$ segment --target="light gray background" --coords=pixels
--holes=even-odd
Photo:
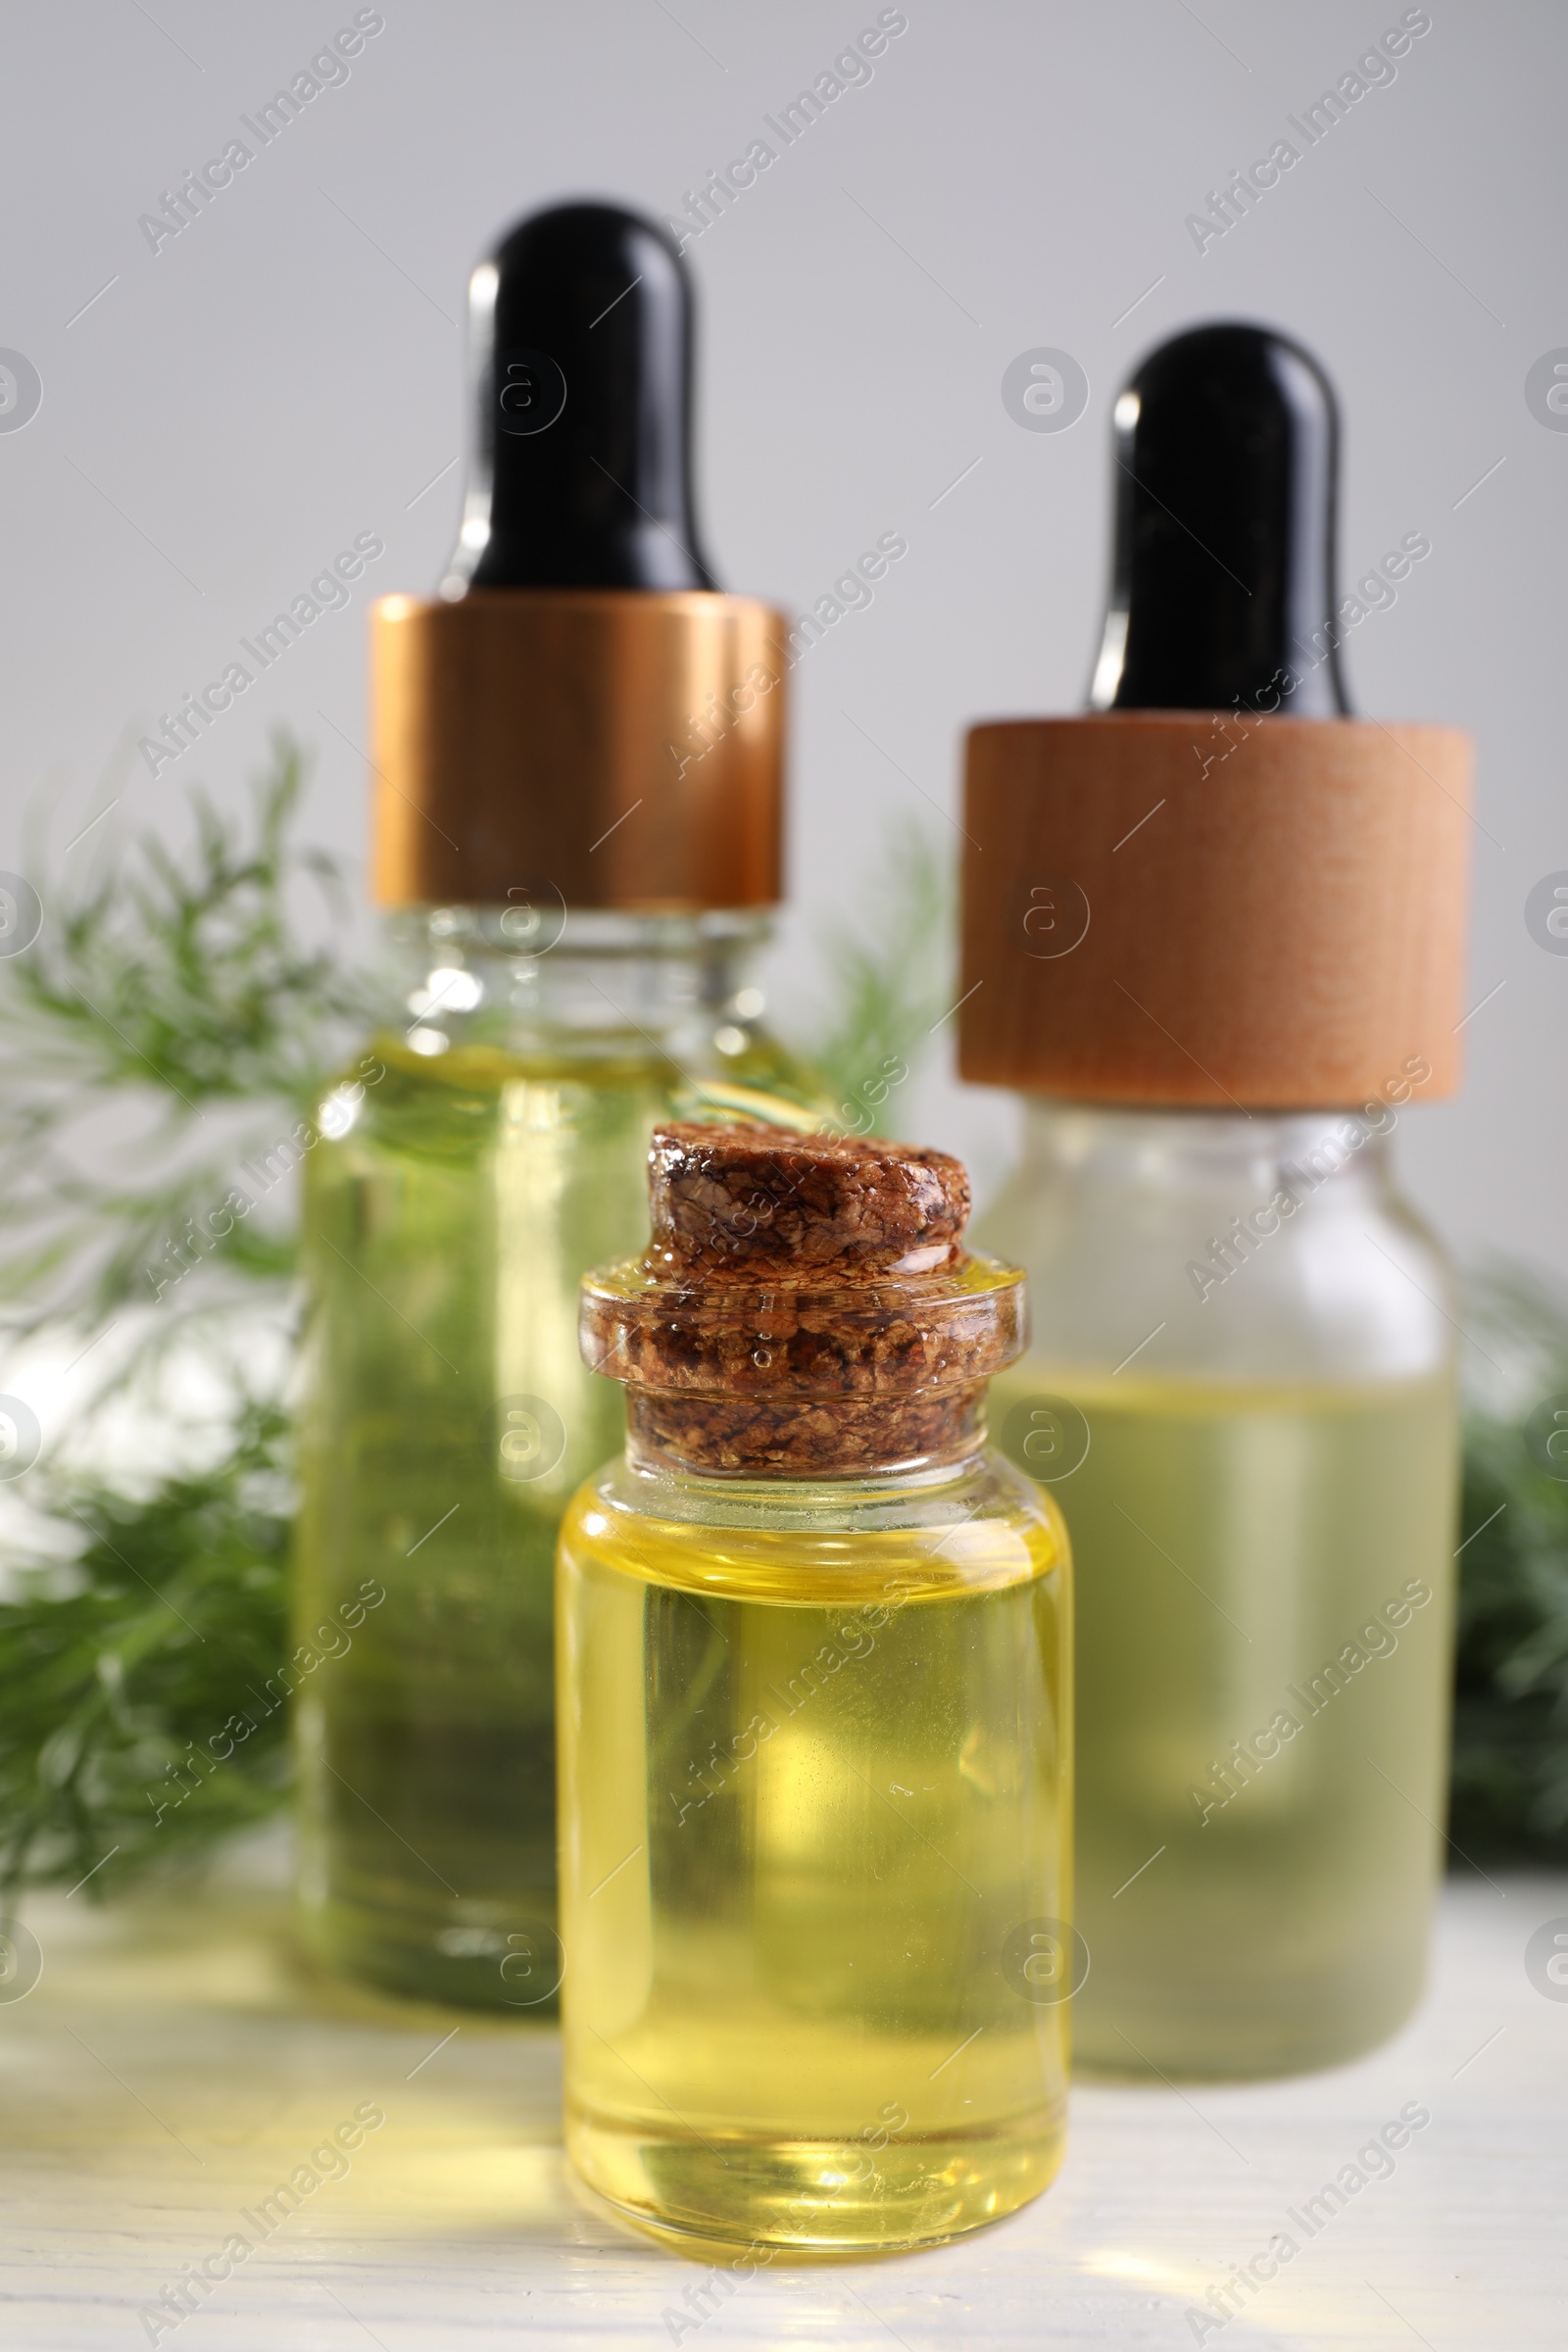
[[[1082,703],[1104,587],[1110,401],[1144,349],[1187,321],[1227,315],[1274,320],[1311,345],[1339,384],[1348,424],[1341,551],[1346,584],[1407,531],[1427,532],[1434,554],[1350,639],[1347,665],[1360,710],[1466,724],[1481,748],[1472,959],[1469,1084],[1459,1102],[1407,1117],[1401,1163],[1415,1197],[1461,1250],[1505,1250],[1568,1270],[1559,1172],[1566,1134],[1561,1025],[1568,967],[1525,932],[1528,889],[1568,858],[1559,754],[1568,438],[1535,421],[1522,390],[1530,364],[1568,339],[1562,148],[1568,13],[1544,0],[1433,0],[1431,31],[1242,224],[1200,256],[1183,220],[1404,14],[1396,0],[1007,5],[909,0],[907,32],[688,253],[701,295],[700,477],[708,542],[725,584],[805,608],[882,531],[904,531],[910,554],[796,671],[791,910],[774,969],[782,998],[809,991],[812,931],[829,908],[869,902],[891,823],[952,824],[961,728],[975,715],[1064,710]],[[7,9],[0,339],[40,370],[43,405],[24,430],[0,434],[5,664],[0,865],[25,866],[28,811],[47,810],[56,856],[98,809],[179,834],[187,781],[237,801],[273,726],[286,721],[316,750],[307,830],[360,865],[365,842],[363,611],[368,594],[431,588],[455,535],[465,425],[460,321],[468,269],[503,224],[557,196],[603,191],[664,214],[878,17],[876,0],[385,0],[385,29],[195,223],[154,256],[137,220],[355,16],[352,1],[281,0],[262,11],[180,0]],[[134,741],[364,530],[386,540],[348,610],[323,616],[178,765],[149,778]],[[1015,1106],[934,1070],[900,1119],[906,1130],[968,1153],[986,1191],[1009,1154]],[[999,394],[1006,363],[1033,346],[1064,347],[1088,371],[1089,409],[1068,432],[1021,431]]]

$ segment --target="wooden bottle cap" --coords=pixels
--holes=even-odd
[[[1087,1102],[1194,1106],[1333,1107],[1360,1102],[1423,1063],[1422,1101],[1452,1094],[1460,1078],[1472,744],[1463,732],[1436,725],[1176,711],[1115,710],[1099,714],[980,724],[967,737],[959,1067],[965,1079]]]

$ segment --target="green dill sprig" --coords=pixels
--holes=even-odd
[[[284,1415],[274,1403],[252,1403],[242,1410],[230,1449],[211,1472],[163,1480],[150,1494],[130,1497],[95,1481],[53,1480],[38,1500],[83,1540],[67,1571],[54,1562],[12,1567],[20,1592],[0,1607],[0,1886],[82,1884],[95,1900],[161,1867],[186,1863],[273,1813],[287,1794],[284,1708],[267,1684],[278,1674],[285,1644],[288,1520]]]
[[[235,1184],[244,1154],[275,1145],[307,1112],[351,1024],[365,1025],[369,990],[334,946],[312,944],[300,930],[300,884],[343,913],[334,862],[291,840],[304,767],[297,748],[279,738],[245,821],[192,795],[193,839],[178,855],[149,834],[101,857],[97,875],[71,891],[38,877],[46,918],[37,942],[0,967],[0,1304],[11,1364],[40,1333],[71,1332],[91,1350],[118,1331],[47,1458],[11,1489],[29,1509],[0,1567],[0,1886],[77,1883],[98,1899],[164,1862],[194,1860],[284,1802],[288,1775],[280,1687],[290,1513],[288,1424],[279,1398],[236,1378],[235,1354],[253,1356],[257,1313],[285,1320],[296,1239],[272,1207],[230,1223],[220,1247],[188,1245]],[[160,1371],[172,1358],[207,1396],[218,1426],[181,1432],[205,1468],[120,1484],[80,1468],[116,1410],[172,1410]],[[106,1110],[115,1125],[108,1149],[93,1132]]]
[[[305,774],[299,746],[280,736],[269,771],[254,784],[251,834],[196,789],[188,800],[196,836],[183,863],[154,832],[140,834],[129,852],[101,860],[100,878],[77,894],[43,892],[47,917],[37,943],[15,964],[16,1011],[38,1015],[50,1059],[71,1053],[76,1079],[103,1088],[155,1084],[189,1112],[207,1101],[275,1095],[302,1101],[319,1076],[322,1033],[333,1017],[359,1011],[362,994],[330,946],[306,947],[297,934],[288,894],[297,877],[310,876],[339,919],[347,909],[337,863],[322,852],[293,846],[289,837]]]
[[[1494,1860],[1568,1862],[1568,1474],[1546,1446],[1554,1402],[1568,1410],[1568,1300],[1535,1270],[1503,1264],[1478,1274],[1466,1289],[1465,1323],[1509,1374],[1506,1386],[1477,1383],[1466,1411],[1452,1782],[1452,1836],[1465,1852]]]
[[[58,1323],[89,1332],[124,1304],[152,1299],[145,1270],[187,1226],[225,1198],[240,1157],[305,1112],[349,1023],[364,1020],[368,991],[334,947],[303,942],[292,901],[301,881],[318,891],[341,929],[342,885],[333,860],[290,841],[304,770],[299,749],[280,737],[269,771],[254,787],[250,826],[220,812],[199,790],[189,800],[195,838],[180,858],[150,832],[100,858],[96,877],[74,891],[42,880],[43,927],[35,945],[0,967],[0,1096],[8,1110],[0,1145],[0,1308],[14,1337]],[[263,1220],[237,1225],[220,1266],[241,1285],[287,1280],[292,1245]],[[111,1104],[121,1111],[111,1152],[93,1149],[93,1124]],[[271,1126],[256,1123],[270,1104]]]

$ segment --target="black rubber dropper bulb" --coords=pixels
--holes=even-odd
[[[470,284],[471,358],[477,416],[474,454],[460,543],[440,592],[456,602],[471,587],[608,587],[664,591],[714,588],[693,520],[689,458],[693,328],[691,295],[680,257],[663,230],[629,210],[585,201],[546,209],[518,222],[474,272]]]
[[[1349,714],[1338,659],[1334,581],[1339,421],[1331,383],[1309,353],[1272,330],[1242,322],[1190,329],[1153,350],[1119,396],[1113,413],[1116,495],[1113,574],[1104,638],[1090,696],[1090,709],[1258,710],[1308,718]]]

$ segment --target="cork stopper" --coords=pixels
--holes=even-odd
[[[664,1251],[668,1264],[708,1265],[713,1275],[820,1271],[925,1270],[947,1260],[967,1220],[970,1202],[967,1173],[956,1159],[940,1152],[822,1135],[802,1139],[764,1126],[671,1124],[656,1131],[649,1158],[654,1253]]]
[[[630,1455],[723,1476],[837,1477],[958,1460],[983,1444],[986,1381],[1021,1353],[1026,1338],[1022,1274],[960,1247],[970,1195],[962,1164],[944,1153],[874,1140],[801,1136],[760,1126],[675,1125],[656,1129],[650,1150],[651,1244],[646,1253],[584,1278],[579,1337],[589,1368],[627,1384]]]

